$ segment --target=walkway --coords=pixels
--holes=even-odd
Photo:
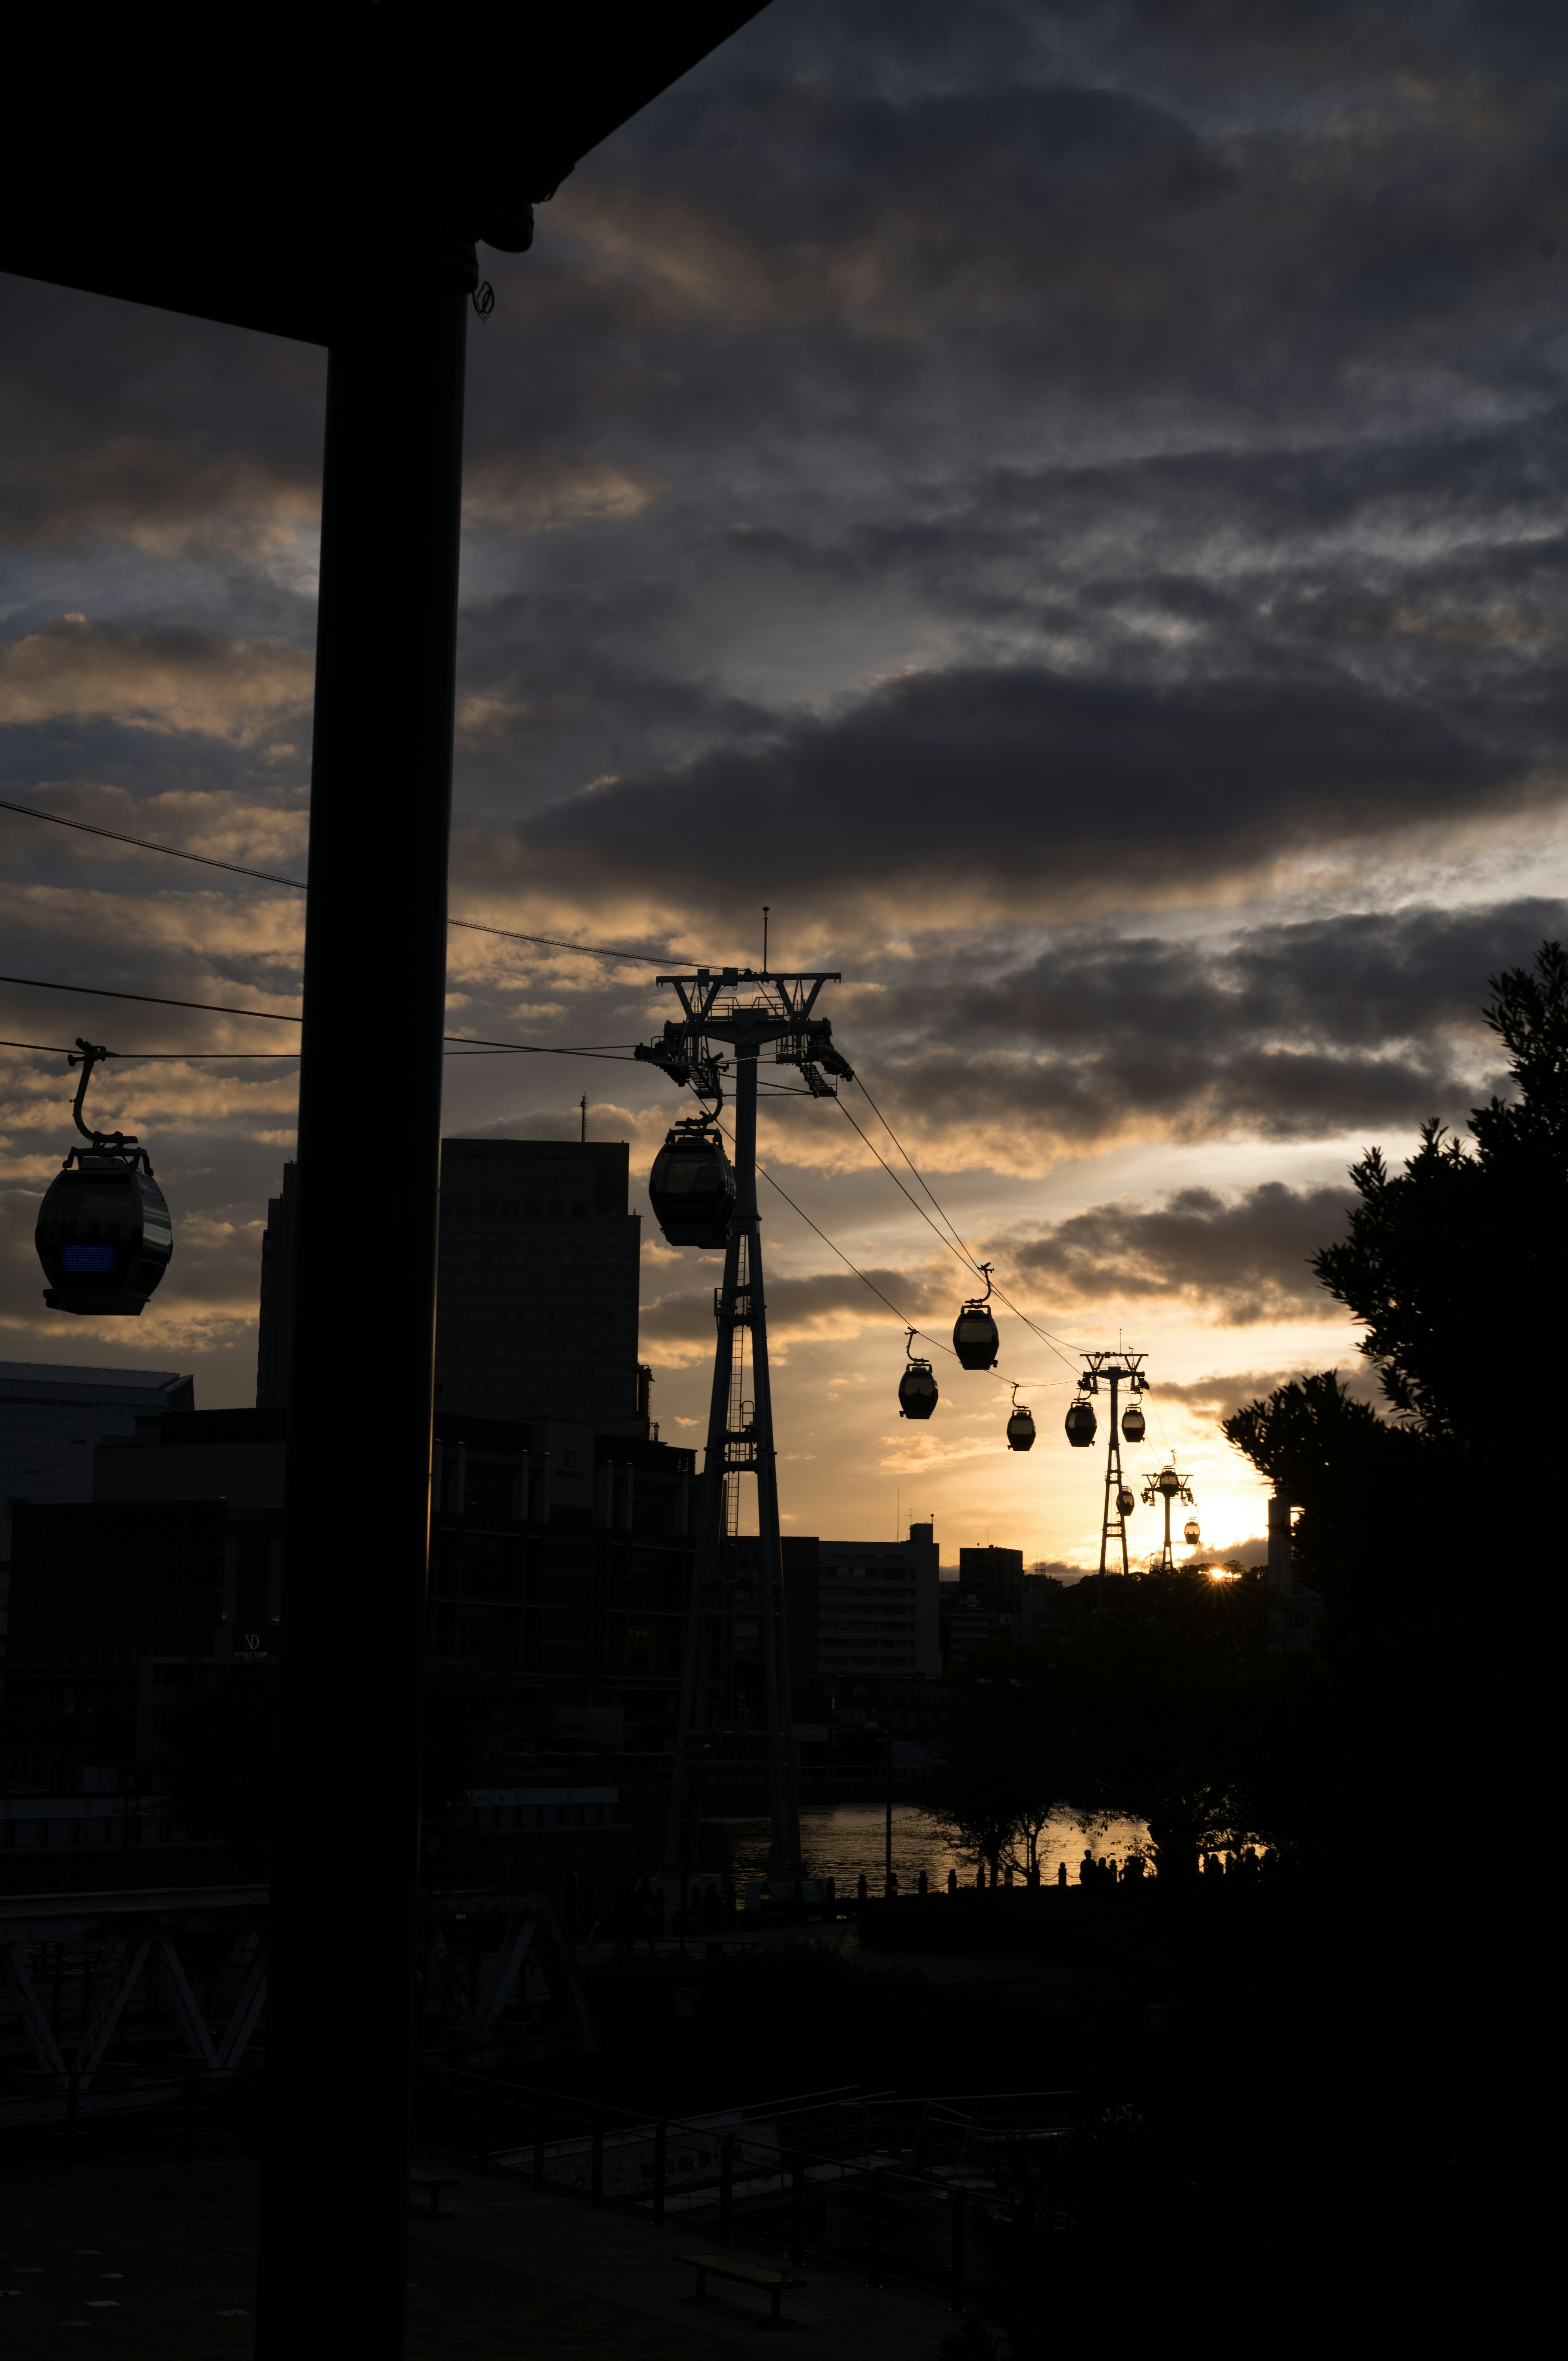
[[[610,2208],[597,2213],[572,2198],[537,2194],[510,2177],[453,2163],[463,2185],[443,2200],[450,2217],[433,2222],[410,2213],[414,2237],[452,2254],[466,2254],[634,2311],[686,2331],[752,2349],[767,2309],[767,2298],[710,2282],[710,2299],[699,2306],[686,2301],[694,2276],[673,2264],[675,2252],[716,2248],[716,2228],[690,2234]],[[784,2313],[801,2325],[804,2347],[817,2361],[924,2361],[952,2323],[942,2301],[868,2287],[861,2274],[808,2257],[801,2273],[808,2286],[785,2299]],[[756,2246],[737,2246],[737,2259],[767,2262],[775,2258]]]

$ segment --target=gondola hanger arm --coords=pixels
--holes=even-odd
[[[105,1047],[93,1044],[78,1036],[76,1049],[67,1053],[68,1067],[82,1069],[71,1107],[76,1129],[94,1147],[112,1145],[122,1148],[137,1146],[137,1137],[120,1133],[104,1134],[89,1127],[83,1120],[83,1104],[88,1085],[96,1064],[115,1054]]]

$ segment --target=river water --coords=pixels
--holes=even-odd
[[[855,1803],[806,1807],[801,1816],[803,1853],[810,1874],[835,1877],[841,1897],[863,1873],[874,1891],[880,1891],[884,1864],[885,1818],[882,1804]],[[1087,1832],[1078,1817],[1063,1811],[1048,1821],[1039,1844],[1042,1877],[1054,1883],[1059,1861],[1067,1861],[1069,1878],[1075,1883],[1084,1850],[1123,1864],[1135,1846],[1146,1844],[1146,1828],[1143,1822],[1119,1817],[1095,1817]],[[912,1890],[923,1869],[933,1890],[945,1889],[949,1868],[956,1869],[960,1882],[972,1884],[975,1869],[950,1848],[928,1816],[916,1806],[895,1802],[893,1817],[893,1865],[902,1890]],[[765,1873],[769,1838],[768,1820],[755,1817],[723,1818],[705,1817],[704,1825],[727,1852],[729,1874],[738,1879]]]

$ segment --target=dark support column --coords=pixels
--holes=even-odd
[[[343,335],[329,360],[300,1113],[297,1281],[291,1392],[287,1592],[267,2038],[269,2116],[263,2163],[257,2355],[264,2361],[313,2349],[389,2361],[402,2353],[419,1849],[418,1722],[424,1619],[466,288],[461,250],[409,256],[396,285],[358,282],[345,262]]]

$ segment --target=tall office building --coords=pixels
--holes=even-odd
[[[453,1138],[443,1143],[435,1390],[436,1410],[507,1420],[549,1416],[603,1432],[623,1432],[646,1406],[646,1388],[639,1391],[637,1355],[640,1217],[628,1211],[629,1150],[626,1143]],[[258,1404],[265,1409],[286,1403],[289,1309],[293,1277],[294,1167],[286,1166],[282,1196],[270,1202],[263,1252]]]
[[[930,1522],[910,1525],[906,1542],[894,1543],[821,1541],[817,1544],[816,1670],[821,1675],[851,1682],[938,1676],[941,1669],[938,1636],[938,1551]]]
[[[506,1419],[548,1416],[607,1432],[623,1431],[636,1414],[640,1217],[628,1211],[628,1144],[455,1138],[443,1143],[435,1400],[438,1410]]]

